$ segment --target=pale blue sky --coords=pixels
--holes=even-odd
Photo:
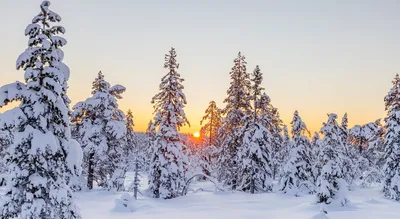
[[[337,112],[340,116],[347,110],[351,124],[369,122],[385,115],[383,98],[391,86],[391,81],[395,73],[400,71],[400,0],[357,0],[249,1],[226,1],[219,0],[188,1],[80,0],[53,0],[51,9],[60,14],[67,32],[65,36],[69,43],[65,48],[65,60],[72,72],[69,94],[74,103],[89,96],[92,80],[101,69],[111,83],[119,83],[128,87],[120,106],[125,110],[131,107],[134,112],[139,130],[143,130],[152,116],[151,97],[156,93],[160,79],[164,73],[163,67],[164,55],[172,45],[176,48],[181,66],[180,73],[187,80],[184,84],[188,102],[186,110],[193,127],[184,131],[194,131],[199,129],[199,121],[209,101],[214,99],[221,107],[229,84],[229,72],[239,49],[247,58],[249,72],[258,64],[264,72],[264,85],[274,104],[280,111],[285,122],[289,123],[293,113],[296,108],[312,130],[316,130],[327,117],[326,112]],[[15,60],[26,47],[27,39],[23,34],[26,26],[39,11],[40,0],[0,0],[0,26],[2,30],[0,37],[0,84],[22,79],[23,73],[15,71]]]

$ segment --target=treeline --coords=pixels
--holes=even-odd
[[[374,184],[380,183],[384,186],[382,191],[385,197],[400,201],[400,196],[397,177],[399,168],[396,149],[399,138],[398,121],[400,79],[397,74],[394,80],[392,89],[385,98],[385,105],[388,113],[383,126],[380,119],[373,122],[349,128],[347,112],[339,122],[336,113],[329,113],[319,132],[315,132],[312,136],[298,111],[294,112],[291,123],[291,134],[280,118],[278,110],[271,104],[271,100],[261,85],[262,77],[261,69],[257,65],[252,73],[248,73],[245,58],[240,52],[230,73],[231,81],[225,101],[226,107],[220,110],[212,100],[206,111],[203,120],[202,136],[206,136],[197,148],[198,157],[202,157],[200,164],[203,168],[203,172],[216,178],[231,190],[238,190],[251,193],[273,192],[273,186],[280,192],[295,196],[306,194],[316,194],[318,203],[322,203],[322,211],[327,212],[325,206],[334,202],[344,206],[348,201],[346,193],[356,186],[368,187]]]

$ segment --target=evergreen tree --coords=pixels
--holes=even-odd
[[[137,138],[135,133],[134,130],[134,119],[132,111],[129,109],[126,115],[126,141],[127,147],[124,149],[128,150],[124,153],[129,154],[130,154],[133,152],[138,152]]]
[[[180,127],[186,124],[189,124],[183,109],[186,103],[186,98],[183,92],[184,87],[182,84],[183,80],[177,71],[179,66],[176,60],[176,50],[172,47],[168,54],[166,54],[164,67],[169,72],[162,78],[158,93],[153,97],[152,101],[155,111],[154,125],[158,128],[155,138],[152,161],[150,168],[150,181],[149,190],[154,197],[168,199],[175,198],[181,195],[181,191],[185,182],[185,172],[184,164],[187,163],[187,158],[183,151],[180,134],[178,132]]]
[[[320,176],[322,168],[323,161],[322,152],[322,144],[319,133],[317,132],[315,132],[311,140],[312,156],[312,171],[314,178],[314,183],[316,186],[318,178]]]
[[[390,90],[388,94],[385,98],[385,108],[387,111],[387,115],[385,119],[386,125],[386,130],[384,138],[385,156],[386,163],[384,167],[383,195],[387,198],[393,199],[400,202],[400,79],[397,73],[393,81],[393,86]]]
[[[126,143],[125,152],[124,150],[126,166],[125,170],[127,171],[128,167],[130,168],[128,169],[136,169],[136,161],[138,164],[139,168],[144,165],[145,156],[144,151],[148,148],[141,147],[138,142],[138,138],[134,130],[134,119],[132,111],[129,109],[126,115],[126,134],[125,139]]]
[[[137,200],[137,195],[139,191],[140,183],[140,178],[141,176],[139,172],[140,171],[138,158],[136,157],[134,164],[134,179],[131,185],[130,191],[133,191],[134,195],[133,195],[136,200]]]
[[[232,189],[236,189],[238,177],[237,173],[238,167],[237,156],[237,152],[243,141],[243,137],[242,128],[248,118],[246,115],[251,114],[251,98],[250,94],[251,86],[250,76],[246,69],[246,65],[247,63],[244,56],[240,52],[234,61],[234,65],[230,73],[231,81],[230,86],[227,92],[227,96],[224,101],[226,105],[222,112],[225,117],[222,122],[219,132],[222,141],[219,156],[218,165],[218,179],[228,186]]]
[[[309,135],[309,132],[305,124],[302,120],[297,111],[295,111],[294,114],[293,119],[291,123],[292,127],[292,143],[293,145],[290,151],[289,159],[285,167],[284,171],[284,175],[281,180],[280,190],[285,193],[297,196],[302,193],[311,193],[314,191],[313,180],[314,179],[312,171],[311,145],[306,135]]]
[[[342,118],[341,125],[341,127],[345,130],[349,129],[348,128],[348,116],[347,111]]]
[[[65,85],[69,77],[68,67],[63,63],[64,54],[61,49],[68,42],[58,34],[65,34],[65,29],[61,26],[51,24],[61,22],[61,17],[49,9],[50,1],[43,1],[40,12],[26,28],[25,35],[29,37],[28,48],[19,57],[16,64],[17,68],[25,71],[25,83],[18,82],[0,87],[0,107],[4,106],[13,101],[20,101],[19,106],[4,113],[0,116],[0,129],[13,131],[14,140],[7,155],[8,178],[7,187],[2,203],[0,218],[49,218],[62,219],[81,218],[79,211],[74,202],[72,192],[67,183],[67,179],[74,173],[70,168],[78,162],[70,149],[71,135],[68,118],[68,109],[65,101],[66,89]]]
[[[381,119],[378,119],[374,122],[374,126],[377,127],[376,131],[374,132],[374,136],[371,140],[368,146],[372,149],[367,151],[369,152],[365,152],[363,156],[367,158],[371,164],[374,163],[375,170],[381,175],[382,173],[383,167],[385,164],[385,155],[384,140],[385,128],[381,123]],[[377,177],[375,181],[378,182],[383,178],[380,176],[378,177]]]
[[[382,159],[384,154],[382,138],[383,130],[380,124],[380,120],[376,120],[378,121],[362,125],[357,125],[350,129],[349,134],[349,141],[353,150],[353,160],[358,161],[357,170],[357,176],[361,178],[362,182],[362,186],[366,187],[372,183],[380,181],[381,176],[380,172],[383,165]]]
[[[342,141],[344,155],[342,159],[343,159],[342,166],[343,174],[344,178],[349,186],[351,186],[356,178],[360,175],[359,171],[358,170],[358,164],[359,156],[357,156],[355,149],[349,142],[348,118],[348,117],[347,113],[345,113],[342,119],[341,126],[340,137],[341,135],[341,143]]]
[[[154,151],[156,140],[156,128],[152,120],[150,120],[149,124],[148,122],[148,127],[145,134],[146,138],[145,143],[145,148],[143,151],[145,159],[146,158],[144,162],[145,169],[148,173],[152,160],[151,162]]]
[[[380,119],[372,123],[369,123],[365,126],[368,126],[371,132],[368,142],[368,145],[361,155],[364,161],[363,163],[362,176],[362,187],[366,187],[374,183],[381,182],[383,162],[382,161],[384,157],[383,142],[382,138],[383,130],[380,126]]]
[[[99,186],[112,190],[122,191],[125,174],[124,152],[125,150],[124,138],[126,134],[126,128],[124,122],[125,116],[123,112],[119,110],[117,100],[122,98],[121,94],[125,91],[125,87],[118,85],[112,86],[104,79],[104,75],[100,71],[94,81],[92,87],[92,97],[89,98],[82,102],[78,102],[73,108],[72,119],[74,123],[79,142],[81,143],[84,153],[84,167],[87,168],[87,187],[93,190],[93,182],[96,181]]]
[[[218,131],[221,126],[221,122],[222,120],[221,115],[221,111],[216,105],[215,101],[211,101],[206,111],[205,110],[205,115],[202,119],[200,123],[202,126],[203,122],[206,122],[202,128],[201,127],[202,134],[208,135],[209,139],[208,144],[209,146],[214,145],[214,146],[219,145],[218,136]]]
[[[287,148],[284,147],[284,140],[282,135],[281,135],[283,123],[281,119],[277,108],[272,105],[270,97],[267,94],[263,93],[260,99],[261,104],[260,109],[260,113],[264,119],[263,125],[268,129],[272,136],[272,151],[271,155],[272,169],[272,176],[274,180],[277,176],[281,175],[280,170],[283,169],[284,164],[283,161],[284,153]]]
[[[266,121],[260,121],[266,118],[260,116],[260,107],[262,106],[261,97],[263,88],[261,86],[263,77],[260,68],[257,66],[253,72],[251,92],[253,99],[254,106],[253,109],[253,113],[243,128],[244,137],[242,146],[238,149],[239,169],[239,182],[238,189],[248,192],[253,193],[267,191],[272,191],[272,172],[271,168],[272,136],[268,129],[262,125]]]
[[[134,179],[127,191],[133,191],[134,195],[132,196],[137,200],[137,195],[139,191],[140,181],[140,176],[141,178],[140,171],[142,166],[143,168],[145,160],[145,156],[144,151],[148,148],[140,148],[139,146],[137,137],[134,131],[134,119],[132,111],[129,109],[126,115],[126,147],[124,152],[125,156],[126,164],[126,168],[124,168],[124,171],[127,172],[128,168],[133,169],[134,173]]]
[[[283,177],[282,176],[284,172],[284,165],[281,165],[287,163],[290,157],[288,155],[290,154],[291,148],[293,144],[292,144],[287,126],[288,125],[283,125],[283,128],[282,145],[276,155],[277,159],[275,159],[276,165],[279,165],[279,170],[276,171],[280,173],[279,177]]]
[[[343,145],[341,139],[341,128],[336,121],[337,115],[332,113],[328,115],[329,117],[327,122],[323,124],[323,127],[321,128],[321,132],[324,136],[322,143],[321,158],[322,156],[322,167],[321,174],[318,180],[317,203],[322,203],[321,208],[323,212],[327,213],[326,205],[330,204],[333,202],[339,203],[343,206],[348,202],[347,195],[348,190],[346,181],[344,179],[342,168],[342,163],[344,154],[343,149]]]

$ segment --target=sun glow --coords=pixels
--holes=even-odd
[[[195,138],[200,138],[200,133],[198,132],[194,132],[193,135]]]

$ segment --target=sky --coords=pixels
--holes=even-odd
[[[137,131],[145,131],[148,123],[153,116],[151,99],[157,92],[161,77],[167,72],[163,69],[164,55],[172,47],[176,48],[180,65],[179,72],[184,79],[185,92],[188,102],[185,111],[192,126],[181,128],[182,132],[194,132],[200,130],[200,121],[210,101],[215,100],[220,108],[224,107],[223,101],[230,83],[229,75],[234,59],[240,50],[247,58],[249,73],[258,64],[264,74],[263,85],[287,125],[296,109],[311,131],[317,131],[327,119],[327,113],[337,113],[340,117],[347,111],[350,125],[367,123],[385,116],[383,99],[390,88],[394,74],[400,72],[400,1],[394,0],[304,0],[260,1],[216,0],[171,0],[167,1],[117,0],[53,0],[50,8],[62,17],[62,24],[66,29],[65,37],[69,43],[64,47],[65,62],[71,70],[69,95],[73,103],[83,100],[90,96],[92,82],[100,69],[111,84],[122,84],[128,89],[119,102],[121,110],[133,109]],[[23,35],[25,28],[39,11],[40,0],[0,0],[0,26],[2,30],[0,36],[0,85],[23,79],[23,72],[15,69],[16,58],[27,48],[27,37]]]

